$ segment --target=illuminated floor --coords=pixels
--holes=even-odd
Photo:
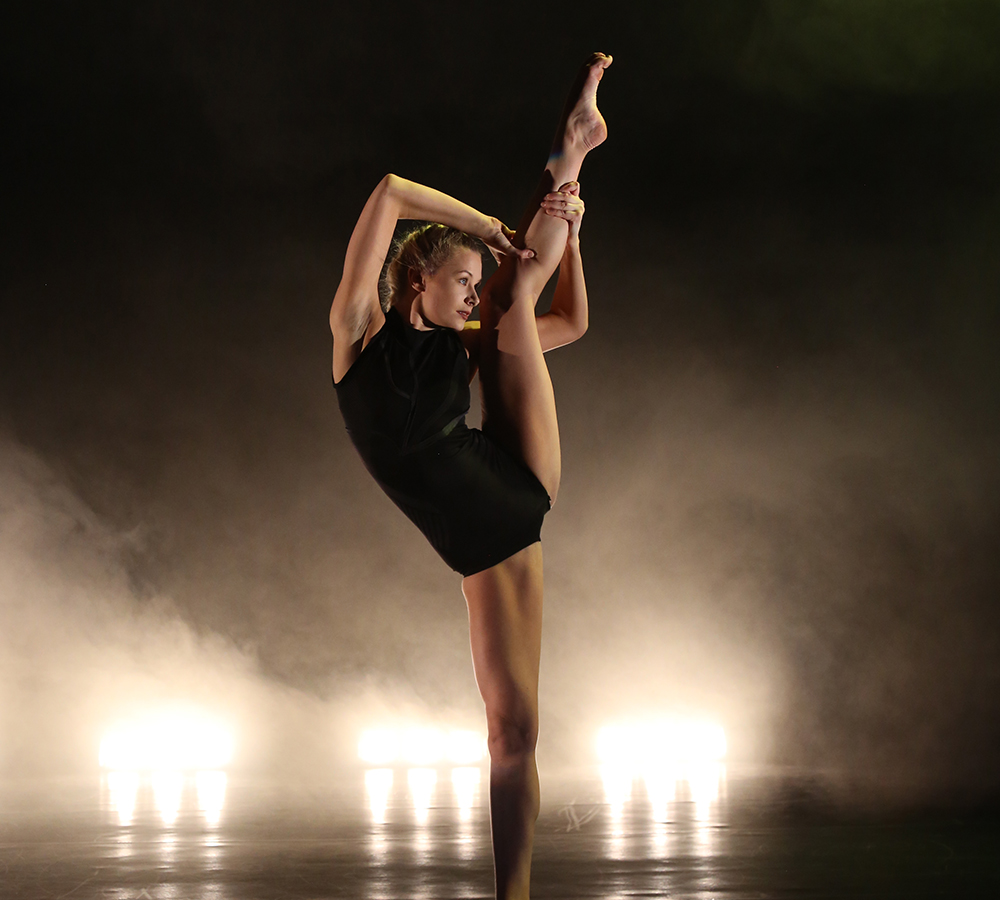
[[[0,897],[141,900],[290,900],[304,898],[449,899],[491,897],[488,831],[478,770],[410,770],[356,772],[339,784],[293,789],[227,779],[221,775],[108,776],[84,783],[0,785]],[[990,898],[1000,896],[1000,815],[943,814],[894,819],[833,815],[809,782],[727,777],[723,771],[694,773],[681,778],[605,779],[596,771],[546,778],[544,808],[538,825],[533,883],[534,898],[883,898]]]

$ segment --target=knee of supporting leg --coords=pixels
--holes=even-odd
[[[500,718],[490,723],[488,743],[491,758],[495,761],[522,757],[535,751],[537,740],[537,719],[534,715],[515,718]]]

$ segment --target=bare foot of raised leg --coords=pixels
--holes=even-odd
[[[523,276],[518,286],[523,293],[532,294],[534,302],[558,263],[565,249],[568,231],[566,223],[548,215],[539,206],[545,195],[560,185],[577,180],[587,153],[607,138],[607,127],[596,103],[597,87],[613,58],[603,53],[594,53],[581,69],[569,94],[556,133],[551,153],[538,187],[519,223],[513,244],[518,247],[529,247],[536,254],[532,260],[522,260],[527,264],[517,267]],[[481,319],[488,304],[484,301]]]
[[[612,62],[612,57],[602,53],[594,53],[582,67],[568,97],[552,148],[552,158],[565,157],[582,159],[587,152],[602,143],[607,137],[606,123],[597,106],[596,98],[598,85],[602,78],[605,70]]]

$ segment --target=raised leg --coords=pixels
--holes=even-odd
[[[539,806],[539,790],[535,758],[538,718],[538,683],[542,614],[542,545],[537,542],[494,567],[463,579],[463,590],[468,604],[473,662],[476,678],[486,708],[490,759],[490,808],[497,900],[527,900],[529,894],[532,839]]]
[[[553,389],[538,337],[533,311],[539,295],[554,271],[564,251],[568,228],[566,221],[546,215],[539,207],[542,197],[559,185],[577,179],[586,154],[605,139],[607,130],[596,104],[597,87],[612,58],[596,53],[585,63],[569,96],[543,177],[519,224],[516,244],[535,250],[534,259],[505,258],[498,271],[484,287],[480,312],[481,326],[479,375],[482,394],[484,430],[533,470],[554,503],[559,485],[561,466],[558,427]]]

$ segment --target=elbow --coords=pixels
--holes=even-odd
[[[382,179],[376,188],[376,192],[383,196],[390,197],[397,195],[404,180],[399,176],[392,173],[387,173]]]
[[[587,317],[582,318],[582,319],[568,323],[570,331],[570,338],[569,342],[574,342],[580,340],[587,332],[589,325],[589,321]]]
[[[587,316],[577,316],[561,316],[562,320],[560,329],[561,335],[559,345],[564,346],[573,343],[581,339],[587,333],[589,322]]]
[[[378,184],[372,194],[369,203],[373,203],[387,215],[394,215],[398,218],[403,218],[404,206],[407,196],[406,188],[410,184],[405,179],[390,172],[384,176]]]

